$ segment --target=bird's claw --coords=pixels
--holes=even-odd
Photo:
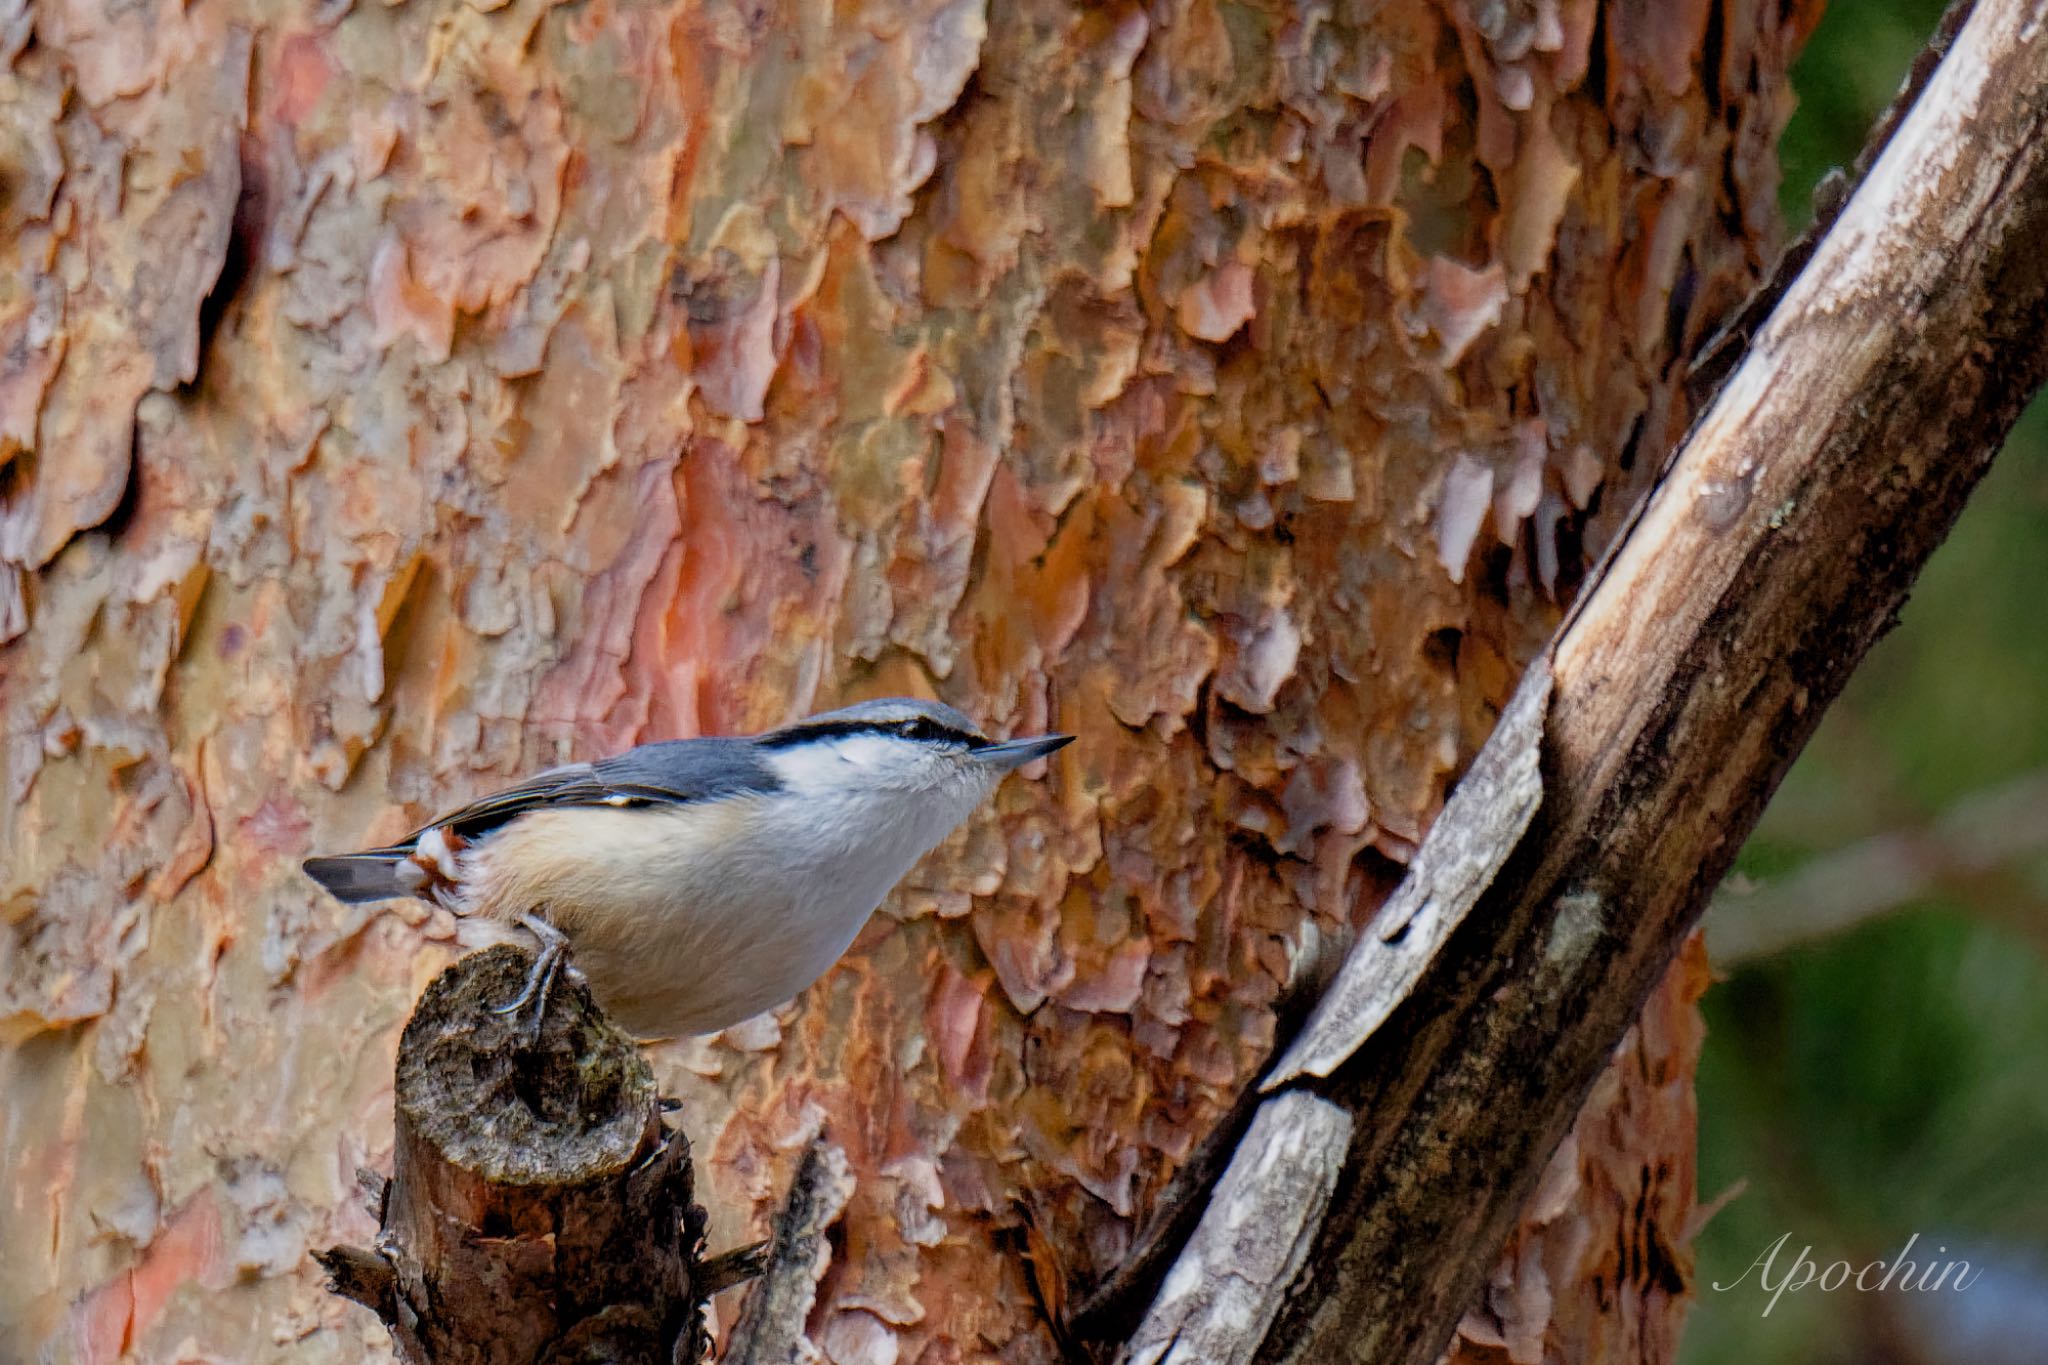
[[[532,1005],[532,1019],[526,1026],[528,1046],[538,1043],[545,1020],[552,990],[566,963],[568,941],[557,928],[535,915],[521,915],[520,924],[534,936],[538,946],[534,959],[521,991],[512,1001],[491,1008],[493,1013],[503,1016],[515,1016]],[[579,976],[571,965],[567,970]]]

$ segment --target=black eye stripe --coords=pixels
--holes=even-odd
[[[779,748],[842,736],[867,735],[905,738],[929,742],[952,741],[970,749],[986,748],[992,741],[969,732],[960,731],[928,717],[916,717],[902,720],[854,720],[795,726],[760,737],[757,743],[763,748]]]

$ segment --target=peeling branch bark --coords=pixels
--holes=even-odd
[[[1304,1270],[1204,1346],[1206,1357],[1290,1361],[1431,1362],[1480,1288],[1508,1229],[1591,1084],[1706,903],[1772,791],[1856,663],[1891,623],[1919,567],[1943,537],[2022,406],[2048,368],[2048,3],[1979,4],[1926,89],[1681,452],[1545,659],[1553,693],[1541,745],[1543,805],[1497,875],[1410,993],[1390,1010],[1357,1011],[1385,1023],[1353,1048],[1300,1044],[1317,1062],[1268,1105],[1295,1105],[1302,1087],[1369,1119],[1358,1125]],[[1280,1159],[1288,1129],[1255,1123],[1222,1188]],[[1307,1187],[1262,1216],[1290,1246],[1325,1195]],[[1656,1247],[1639,1274],[1651,1286],[1682,1293],[1687,1275],[1680,1252]],[[1395,949],[1368,935],[1341,980],[1371,977]],[[1202,1264],[1199,1233],[1181,1266]]]
[[[1185,1362],[1189,1365],[1233,1365],[1251,1360],[1260,1336],[1279,1310],[1279,1296],[1303,1267],[1316,1224],[1324,1212],[1353,1128],[1353,1116],[1341,1106],[1296,1089],[1260,1106],[1244,1145],[1263,1154],[1259,1164],[1234,1163],[1217,1188],[1187,1250],[1162,1288],[1153,1310],[1129,1343],[1126,1357],[1137,1365]]]
[[[1270,1091],[1306,1075],[1326,1077],[1370,1037],[1408,996],[1445,943],[1490,884],[1537,812],[1543,793],[1538,761],[1552,679],[1539,657],[1502,715],[1492,736],[1453,795],[1418,854],[1408,876],[1373,921],[1367,944],[1351,953],[1302,1034],[1286,1051],[1261,1088]]]
[[[586,1360],[660,1363],[698,1360],[706,1349],[700,1306],[710,1280],[700,1260],[705,1213],[693,1204],[689,1142],[662,1122],[651,1073],[633,1041],[604,1019],[581,984],[558,985],[537,1047],[525,1047],[490,1006],[519,991],[527,959],[514,948],[497,948],[459,960],[430,984],[405,1031],[397,1063],[397,1166],[380,1208],[382,1231],[375,1252],[338,1246],[320,1256],[336,1291],[370,1307],[386,1322],[403,1359],[423,1365]]]

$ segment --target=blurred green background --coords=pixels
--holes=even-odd
[[[1897,629],[1871,655],[1784,784],[1707,920],[1720,979],[1704,1002],[1710,1032],[1699,1078],[1701,1199],[1731,1195],[1696,1239],[1696,1293],[1681,1365],[2048,1363],[2048,687],[2048,406],[2037,400],[1917,587]],[[1835,0],[1793,73],[1801,104],[1784,138],[1784,211],[1794,230],[1808,222],[1811,188],[1830,167],[1849,163],[1943,10],[1928,0]],[[1773,1283],[1805,1246],[1813,1262],[1890,1260],[1917,1233],[1909,1261],[1967,1260],[1983,1274],[1962,1292],[1786,1292],[1773,1307],[1751,1264],[1786,1233]]]

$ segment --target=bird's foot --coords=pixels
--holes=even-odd
[[[539,1042],[552,990],[566,963],[569,941],[556,927],[534,914],[521,915],[519,922],[536,940],[537,950],[530,970],[520,993],[504,1005],[493,1007],[493,1012],[502,1015],[516,1016],[531,1006],[531,1019],[524,1024],[525,1042],[530,1048]]]

